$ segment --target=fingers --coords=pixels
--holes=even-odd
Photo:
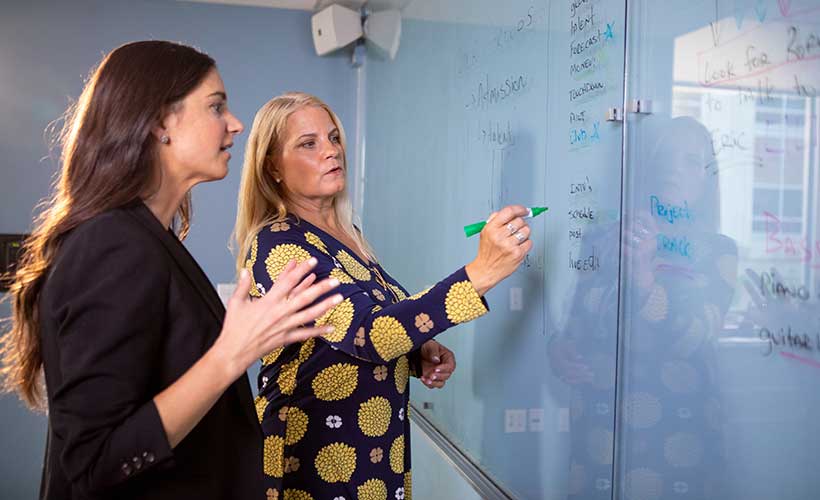
[[[497,227],[504,226],[517,218],[523,217],[528,213],[528,209],[520,205],[510,205],[500,210],[492,220],[493,221],[487,223]]]
[[[293,328],[299,325],[307,324],[312,322],[323,315],[335,306],[342,302],[343,298],[340,294],[336,294],[314,305],[295,314],[291,314],[285,324],[287,329]]]
[[[329,292],[335,288],[340,284],[339,280],[335,278],[329,278],[310,286],[306,289],[298,293],[292,293],[289,298],[288,307],[293,311],[297,311],[307,306],[312,303],[321,296]]]
[[[250,289],[251,285],[250,272],[246,269],[242,269],[240,273],[237,285],[231,298],[228,302],[240,302],[247,299]]]
[[[445,383],[445,381],[438,380],[422,379],[422,381],[428,388],[435,389],[439,389],[444,387]]]
[[[509,236],[514,239],[514,244],[518,245],[522,244],[528,240],[531,234],[531,230],[528,225],[523,225],[525,226],[519,229],[514,233]]]
[[[327,334],[333,332],[333,327],[329,325],[327,325],[320,327],[311,327],[297,328],[286,333],[284,339],[287,344],[302,342],[310,338]]]
[[[456,362],[455,357],[452,352],[445,348],[441,356],[441,362],[436,368],[436,372],[447,373],[451,373],[455,370],[456,366]]]
[[[298,286],[291,291],[288,297],[288,300],[298,295],[304,291],[308,288],[315,282],[316,278],[315,273],[311,273],[301,281]]]
[[[317,259],[312,257],[297,264],[291,264],[296,261],[289,261],[277,278],[273,286],[266,296],[272,296],[276,299],[281,299],[288,296],[296,285],[301,282],[304,277],[317,263]]]

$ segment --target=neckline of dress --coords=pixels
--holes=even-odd
[[[362,265],[366,267],[374,267],[378,265],[378,262],[369,261],[365,262],[356,252],[333,236],[304,218],[298,217],[292,214],[288,214],[292,217],[300,224],[305,223],[312,228],[326,236],[334,241]]]

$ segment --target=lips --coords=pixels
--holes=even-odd
[[[233,145],[233,143],[230,143],[226,145],[221,147],[220,148],[221,151],[226,151],[232,147]]]
[[[339,166],[336,167],[328,171],[327,174],[331,174],[340,173],[342,172],[342,168]]]

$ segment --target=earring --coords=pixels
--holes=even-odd
[[[275,178],[275,182],[278,184],[279,183],[281,183],[281,179],[279,178]]]
[[[160,142],[164,144],[169,144],[170,142],[170,138],[166,135],[162,135],[160,138]]]

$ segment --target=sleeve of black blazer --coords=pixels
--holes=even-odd
[[[51,423],[56,434],[65,440],[61,464],[70,480],[84,492],[98,494],[127,481],[139,481],[140,477],[164,462],[167,467],[173,455],[153,400],[157,390],[151,379],[155,376],[154,366],[162,353],[162,344],[168,296],[169,271],[168,262],[158,241],[125,214],[115,212],[101,215],[82,225],[66,239],[49,279],[52,300],[49,304],[58,323],[57,339],[63,383],[54,389],[49,410]]]

